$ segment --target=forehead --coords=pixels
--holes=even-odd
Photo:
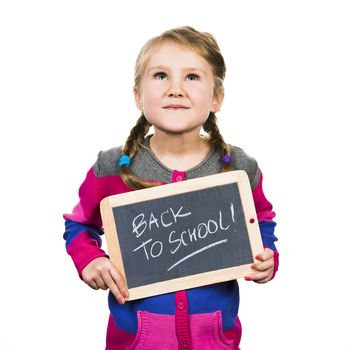
[[[171,43],[163,43],[156,47],[150,55],[147,64],[147,70],[152,69],[152,67],[162,66],[176,69],[177,68],[196,68],[207,71],[211,71],[211,67],[209,63],[194,50],[183,45],[178,45]]]

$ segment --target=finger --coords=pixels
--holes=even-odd
[[[89,275],[83,275],[83,280],[87,285],[93,289],[98,290],[99,288],[99,287],[93,276]]]
[[[96,280],[89,280],[91,281],[86,282],[88,281],[85,281],[86,284],[88,284],[88,286],[95,290],[98,290],[99,288],[96,282],[94,281]]]
[[[116,284],[109,271],[103,275],[103,278],[105,283],[107,287],[115,297],[121,305],[125,303],[125,299],[121,293],[121,292]]]
[[[123,277],[119,272],[117,269],[113,268],[110,271],[112,277],[114,281],[125,298],[128,298],[129,296],[128,288],[124,278]]]
[[[272,273],[273,272],[269,270],[267,271],[261,272],[257,272],[253,273],[250,275],[245,277],[245,280],[249,281],[253,281],[259,283],[263,283],[263,281],[267,281],[271,279]]]
[[[264,251],[257,255],[256,258],[257,259],[261,261],[265,261],[270,259],[273,258],[274,254],[273,250],[272,250],[269,248],[265,248]]]
[[[106,285],[102,276],[98,275],[94,277],[94,280],[100,290],[101,289],[105,290],[107,289],[107,285]]]
[[[273,268],[274,264],[274,263],[273,259],[269,259],[269,260],[258,263],[252,264],[251,267],[253,270],[258,271],[264,271]]]
[[[128,289],[125,281],[121,274],[119,273],[117,269],[111,267],[110,271],[110,275],[113,283],[110,282],[111,287],[112,287],[111,291],[116,297],[116,294],[121,296],[124,302],[129,296]]]
[[[255,283],[257,283],[261,284],[269,282],[272,278],[272,274],[270,274],[265,278],[254,280]]]

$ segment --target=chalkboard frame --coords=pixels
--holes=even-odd
[[[103,199],[100,204],[100,209],[106,240],[108,252],[110,259],[120,272],[127,282],[122,254],[117,231],[113,208],[136,203],[210,188],[233,183],[237,184],[243,211],[250,247],[252,252],[253,262],[257,262],[255,256],[263,250],[263,246],[256,213],[251,189],[248,177],[245,171],[240,170],[236,170],[175,183],[166,184],[161,186],[110,196]],[[163,281],[136,287],[129,289],[129,300],[133,300],[175,291],[197,287],[221,282],[244,277],[252,272],[251,263],[238,266],[231,267]]]

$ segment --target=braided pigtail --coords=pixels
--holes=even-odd
[[[214,112],[210,112],[209,116],[203,126],[204,131],[209,135],[208,141],[214,146],[214,148],[218,150],[222,156],[221,158],[224,165],[222,171],[224,172],[228,171],[233,170],[232,159],[230,153],[230,147],[224,140],[219,130],[217,123],[217,118]]]
[[[135,174],[130,170],[129,165],[131,161],[135,155],[140,149],[142,143],[150,128],[151,124],[147,120],[143,113],[142,114],[137,121],[136,125],[132,129],[128,138],[122,150],[121,155],[119,160],[119,164],[121,171],[121,176],[126,185],[130,188],[135,190],[157,186],[160,184],[156,182],[148,182],[143,180]]]

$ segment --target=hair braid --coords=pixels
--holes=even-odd
[[[132,159],[140,148],[141,145],[150,128],[151,124],[147,120],[143,113],[142,114],[137,121],[136,125],[132,129],[128,138],[121,153],[128,156]],[[145,181],[140,178],[135,174],[126,166],[121,166],[121,177],[128,187],[135,190],[152,187],[160,185],[158,182],[149,182]]]
[[[230,156],[230,147],[224,140],[219,130],[217,123],[217,118],[215,114],[216,113],[210,112],[208,119],[206,121],[203,126],[204,131],[208,133],[209,137],[208,141],[221,153],[222,157],[226,156]],[[232,161],[230,162],[224,162],[223,172],[229,171],[233,169],[232,165]]]
[[[122,153],[127,155],[131,158],[133,158],[136,153],[139,149],[139,148],[148,132],[151,125],[150,124],[147,120],[143,113],[142,113],[138,120],[137,120],[136,124],[131,130],[129,135],[123,148]]]

